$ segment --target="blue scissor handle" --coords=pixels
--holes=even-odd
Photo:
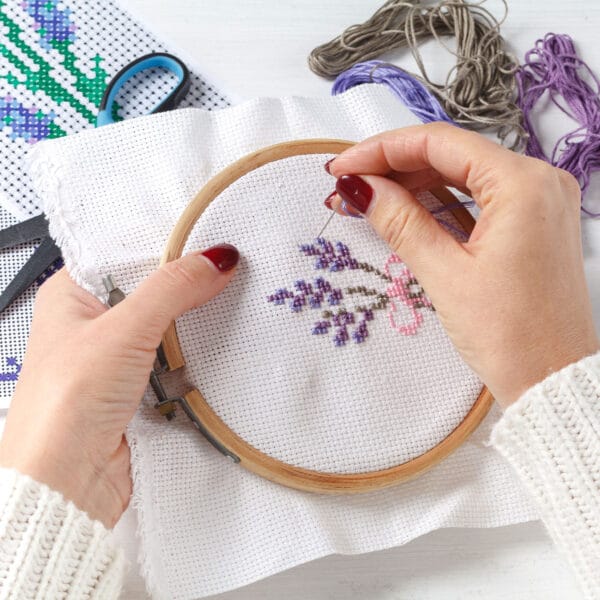
[[[119,71],[111,81],[105,91],[100,105],[96,121],[96,127],[114,123],[112,115],[112,107],[118,92],[129,79],[141,71],[157,67],[163,67],[176,75],[179,81],[177,85],[167,97],[151,110],[150,114],[171,110],[179,104],[190,88],[190,79],[189,72],[185,64],[175,56],[165,53],[153,53],[138,58],[127,65]]]

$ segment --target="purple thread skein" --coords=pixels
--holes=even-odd
[[[590,174],[600,168],[600,81],[587,64],[577,56],[573,40],[569,35],[548,33],[543,39],[537,40],[534,47],[526,53],[524,63],[516,73],[518,92],[518,103],[523,113],[523,125],[529,135],[526,150],[528,155],[544,160],[571,173],[579,182],[583,196],[590,183]],[[534,127],[531,114],[535,105],[547,91],[550,102],[578,123],[577,127],[557,140],[549,157],[545,154]],[[585,208],[582,203],[582,212],[595,218],[600,215]]]
[[[332,89],[332,95],[337,95],[357,85],[368,83],[381,83],[387,85],[396,96],[420,119],[425,123],[436,121],[443,121],[455,124],[446,113],[439,102],[427,88],[415,78],[397,66],[377,60],[373,60],[358,63],[340,74],[334,82]]]

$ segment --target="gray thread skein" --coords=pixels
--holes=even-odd
[[[479,3],[469,3],[462,0],[443,0],[435,5],[426,5],[417,0],[389,0],[364,23],[350,26],[339,36],[313,50],[308,59],[310,68],[318,75],[333,78],[356,63],[374,58],[389,50],[405,47],[410,48],[421,75],[414,75],[435,94],[451,118],[457,123],[472,129],[493,129],[502,141],[509,138],[513,148],[521,148],[528,136],[522,126],[522,114],[515,102],[517,60],[505,50],[500,28],[508,9],[504,0],[505,14],[500,22]],[[419,43],[431,36],[456,57],[456,65],[452,68],[443,85],[430,80],[418,48]],[[444,36],[455,36],[458,49],[454,53],[440,38]]]

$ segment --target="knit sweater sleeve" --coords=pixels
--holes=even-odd
[[[571,565],[587,599],[600,599],[600,352],[560,370],[530,389],[513,405],[509,407],[492,432],[491,442],[513,466],[538,504],[543,521],[555,543]]]
[[[11,469],[0,469],[0,600],[26,599],[39,600],[51,598],[68,600],[91,599],[113,600],[119,596],[126,563],[123,552],[114,548],[110,540],[110,533],[100,522],[92,520],[72,503],[65,500],[61,494]]]

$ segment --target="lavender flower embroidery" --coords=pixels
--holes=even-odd
[[[330,279],[336,273],[346,270],[356,270],[373,275],[386,284],[385,289],[360,285],[340,289],[322,275],[311,281],[297,280],[292,289],[280,288],[266,298],[275,305],[287,305],[294,312],[299,313],[305,308],[322,310],[320,319],[313,324],[312,331],[313,335],[330,335],[336,346],[343,346],[351,339],[356,343],[363,343],[369,334],[368,323],[374,320],[377,311],[387,311],[390,325],[402,335],[414,335],[423,322],[422,309],[435,310],[414,276],[397,256],[392,254],[387,260],[382,271],[368,263],[360,261],[353,257],[347,245],[339,241],[335,243],[319,237],[314,244],[301,245],[300,250],[305,256],[314,258],[314,268],[331,273]],[[401,303],[410,310],[411,320],[407,323],[398,322],[398,313]],[[353,308],[347,308],[352,302]]]
[[[40,37],[40,45],[45,49],[50,50],[53,42],[71,42],[75,40],[75,33],[76,27],[71,21],[71,10],[67,7],[62,6],[61,0],[26,0],[22,2],[21,6],[34,20],[34,26]]]
[[[57,127],[54,122],[56,115],[53,111],[45,113],[40,109],[34,106],[29,107],[22,104],[17,100],[9,95],[0,98],[0,129],[10,128],[9,138],[13,140],[20,138],[24,139],[28,143],[33,144],[40,140],[52,137],[57,137],[56,132]]]

